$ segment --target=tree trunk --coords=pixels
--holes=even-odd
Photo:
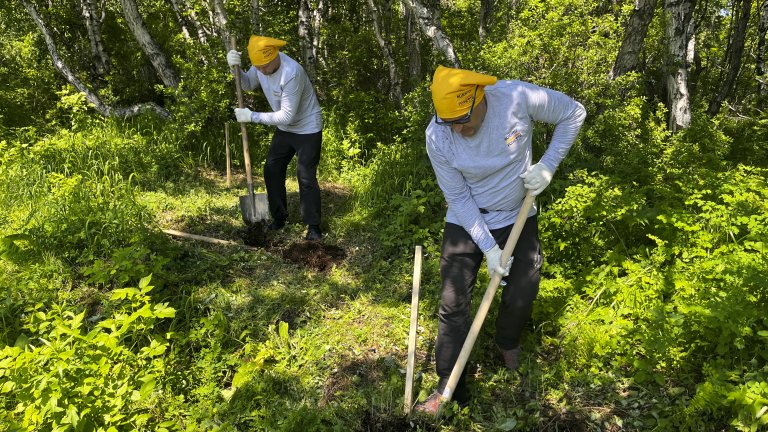
[[[435,16],[437,12],[433,9],[428,8],[419,0],[402,0],[415,16],[417,23],[424,34],[431,38],[436,49],[443,54],[453,67],[460,68],[461,66],[458,56],[450,40],[442,30],[440,22]]]
[[[97,8],[93,0],[81,0],[81,4],[83,16],[88,35],[93,59],[98,75],[102,77],[106,76],[109,72],[109,57],[103,45],[101,37],[101,22],[97,15]]]
[[[495,0],[480,0],[479,27],[479,40],[481,45],[482,45],[487,35],[489,30],[493,23],[494,14],[495,8]]]
[[[693,15],[695,0],[665,0],[664,9],[667,16],[666,32],[668,49],[666,84],[669,108],[669,120],[668,127],[672,132],[688,128],[691,122],[690,99],[688,88],[688,82],[689,64],[692,59],[694,47],[693,30],[694,26]]]
[[[312,17],[308,0],[299,0],[298,21],[298,30],[300,41],[300,46],[303,62],[303,66],[311,81],[315,82],[316,76],[315,57],[313,51],[313,41],[311,29],[311,19]]]
[[[192,42],[191,34],[189,30],[189,24],[185,16],[181,10],[176,0],[168,0],[169,3],[174,12],[178,23],[182,30],[182,33],[186,41]]]
[[[758,91],[760,95],[765,96],[768,94],[768,77],[765,63],[766,57],[766,34],[768,31],[768,0],[762,0],[759,13],[758,40],[756,58],[756,76],[758,80]]]
[[[68,82],[85,95],[87,101],[93,105],[96,110],[104,116],[123,117],[129,117],[147,111],[152,111],[165,118],[171,117],[166,110],[154,103],[150,103],[138,104],[127,107],[116,107],[107,105],[103,103],[99,96],[81,81],[77,77],[62,60],[59,56],[53,37],[45,24],[42,20],[34,6],[27,0],[21,0],[27,11],[34,21],[38,28],[42,33],[54,66],[65,78]]]
[[[226,51],[236,48],[230,46],[230,36],[228,28],[228,16],[221,0],[212,0],[212,7],[210,8],[211,18],[213,25],[220,37]]]
[[[401,0],[406,28],[405,34],[406,38],[406,47],[408,55],[408,66],[409,88],[414,88],[422,80],[422,75],[421,38],[417,26],[414,15],[411,10],[405,6],[403,1]]]
[[[312,49],[316,64],[324,65],[326,56],[321,38],[321,28],[323,24],[323,17],[325,10],[324,0],[319,0],[317,6],[312,13],[313,17],[311,29],[312,29]]]
[[[624,38],[614,65],[608,77],[612,80],[626,73],[637,69],[640,59],[640,54],[648,28],[652,20],[656,5],[656,0],[635,0],[635,6],[625,29]]]
[[[141,47],[144,53],[148,56],[158,75],[166,86],[174,88],[178,86],[180,80],[171,63],[165,55],[160,46],[152,37],[149,33],[140,14],[135,0],[120,0],[122,6],[125,19],[135,38]]]
[[[400,105],[402,101],[401,80],[390,42],[384,34],[381,16],[376,0],[366,0],[370,9],[373,22],[374,34],[379,44],[385,59],[388,65],[390,82],[389,96],[390,100]]]
[[[261,15],[260,4],[260,0],[251,0],[251,20],[252,34],[261,35],[261,21],[260,17]]]
[[[731,96],[741,65],[742,57],[744,49],[748,22],[750,17],[752,4],[752,0],[742,0],[738,3],[734,3],[732,18],[731,33],[728,46],[726,50],[726,58],[725,60],[727,71],[725,78],[720,80],[721,84],[719,91],[716,95],[710,102],[707,112],[708,116],[714,116],[719,112],[723,102]]]

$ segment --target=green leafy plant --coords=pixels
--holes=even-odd
[[[26,312],[25,332],[13,346],[5,346],[0,352],[0,402],[7,414],[7,420],[22,430],[79,430],[112,431],[127,429],[138,430],[172,430],[174,423],[165,421],[153,407],[163,390],[164,356],[168,346],[170,336],[149,332],[158,321],[175,316],[175,310],[164,303],[152,304],[147,294],[152,290],[149,276],[142,279],[137,288],[116,289],[112,295],[115,311],[112,316],[91,326],[84,312],[77,313],[60,306],[46,309],[40,303]]]

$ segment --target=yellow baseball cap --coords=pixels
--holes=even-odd
[[[252,65],[257,66],[262,66],[274,59],[278,54],[279,48],[285,45],[287,42],[277,39],[263,36],[251,35],[248,46],[248,52]]]
[[[439,66],[434,74],[432,83],[430,87],[436,112],[439,117],[445,119],[457,118],[467,114],[471,108],[472,100],[475,96],[475,106],[482,101],[484,94],[484,86],[494,84],[498,81],[496,77],[461,69]],[[477,87],[477,95],[474,94]]]

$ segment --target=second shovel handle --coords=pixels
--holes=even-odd
[[[246,175],[249,196],[254,197],[252,176],[251,161],[249,151],[249,143],[246,125],[245,123],[239,122],[241,133],[244,159],[245,163]],[[244,108],[244,101],[242,91],[241,82],[240,67],[236,64],[233,68],[233,72],[238,103],[238,108]],[[233,37],[230,41],[231,47],[235,48],[235,41]]]

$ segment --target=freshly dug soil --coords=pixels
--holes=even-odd
[[[306,241],[302,241],[290,245],[282,253],[283,258],[296,264],[310,268],[322,273],[332,268],[332,266],[341,262],[346,258],[346,253],[342,248],[332,245],[327,245],[320,242]]]
[[[262,247],[266,246],[266,231],[265,226],[263,220],[252,224],[247,224],[245,230],[243,234],[243,241],[246,245],[254,247]]]

